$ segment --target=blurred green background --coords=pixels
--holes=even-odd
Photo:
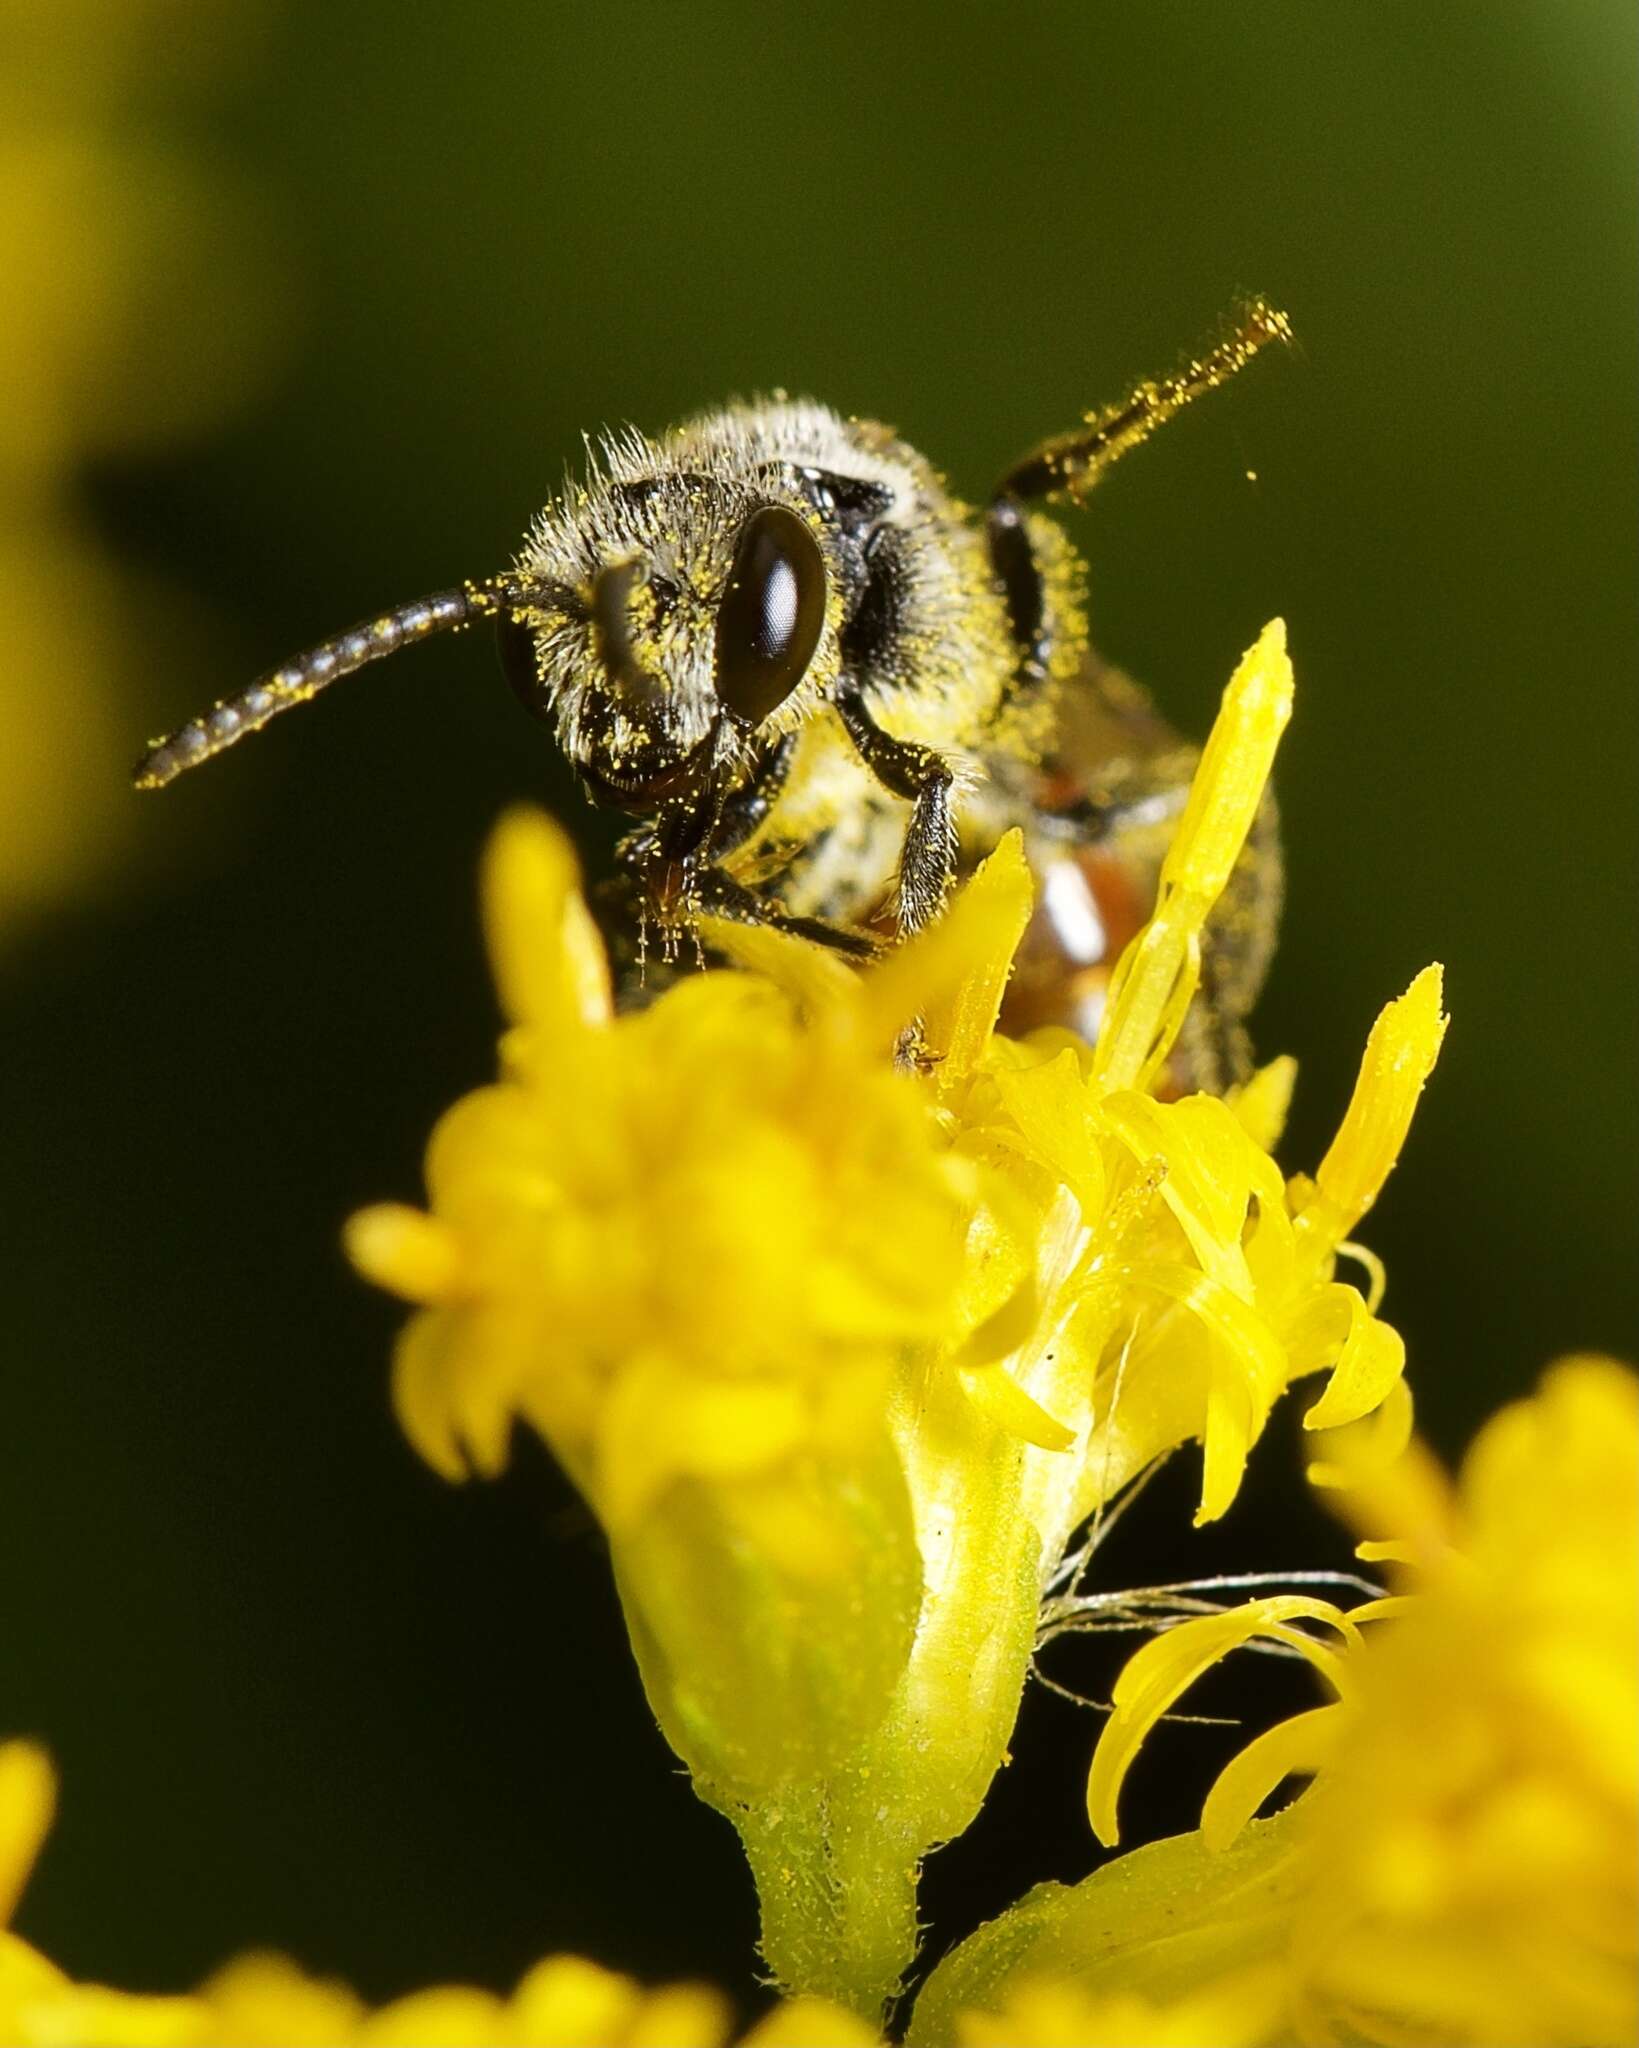
[[[501,804],[529,795],[584,823],[545,731],[522,720],[479,640],[442,641],[353,684],[160,799],[126,800],[113,778],[144,737],[372,608],[502,565],[588,428],[629,419],[651,429],[722,395],[781,385],[891,420],[975,495],[1025,446],[1193,346],[1244,288],[1286,304],[1300,336],[1126,463],[1075,526],[1092,559],[1099,641],[1199,733],[1236,656],[1273,612],[1289,619],[1300,700],[1281,766],[1291,906],[1258,1037],[1302,1062],[1287,1161],[1315,1163],[1378,1005],[1439,956],[1455,1024],[1403,1168],[1371,1222],[1427,1429],[1448,1450],[1564,1348],[1639,1349],[1634,1228],[1635,63],[1626,4],[1109,4],[1011,9],[453,6],[274,0],[202,83],[190,74],[213,9],[151,4],[125,131],[183,153],[241,226],[160,213],[161,288],[143,344],[108,370],[129,403],[207,372],[232,321],[272,363],[219,425],[158,449],[91,446],[65,487],[108,556],[189,596],[187,616],[120,610],[115,759],[65,719],[47,785],[11,776],[5,803],[46,823],[120,810],[102,865],[12,918],[3,938],[7,1426],[0,1441],[0,1723],[47,1739],[66,1780],[60,1821],[19,1923],[76,1972],[147,1987],[186,1983],[247,1942],[278,1944],[378,1995],[436,1976],[508,1983],[541,1951],[575,1946],[632,1969],[746,1978],[754,1913],[729,1830],[695,1806],[641,1705],[593,1529],[532,1444],[503,1483],[453,1493],[418,1466],[386,1415],[386,1358],[397,1315],[342,1268],[336,1226],[361,1200],[417,1193],[419,1147],[437,1112],[491,1070],[494,1017],[473,915],[473,857]],[[1041,1877],[1091,1866],[1078,1790],[1092,1725],[1039,1703],[993,1818],[935,1869],[934,1904],[953,1928]],[[1342,1556],[1305,1508],[1284,1413],[1224,1534],[1183,1539],[1178,1499],[1157,1503],[1112,1573]],[[1163,1824],[1186,1825],[1215,1754],[1207,1731],[1179,1729],[1147,1784]],[[209,296],[221,241],[261,283],[224,313]],[[52,78],[97,69],[100,8],[80,7],[88,42]]]

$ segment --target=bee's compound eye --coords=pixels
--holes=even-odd
[[[734,719],[753,725],[770,715],[801,682],[820,640],[825,620],[826,574],[818,543],[807,525],[786,507],[770,506],[750,515],[739,536],[731,577],[716,614],[715,685],[719,699]]]
[[[512,691],[526,710],[536,717],[543,716],[544,708],[536,659],[534,634],[528,626],[502,612],[496,619],[496,644],[502,670]]]

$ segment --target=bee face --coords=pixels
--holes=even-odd
[[[559,744],[594,801],[639,815],[710,801],[743,773],[760,740],[793,728],[822,700],[836,669],[845,570],[824,520],[793,474],[693,467],[694,451],[622,440],[604,452],[609,471],[570,491],[539,518],[515,570],[518,599],[497,625],[503,668],[525,708],[554,724]]]

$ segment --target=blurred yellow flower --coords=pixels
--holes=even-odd
[[[574,1956],[551,1956],[530,1969],[509,1999],[465,1985],[432,1987],[372,2011],[343,1984],[309,1977],[283,1956],[251,1954],[231,1963],[191,1995],[147,1996],[75,1982],[4,1926],[51,1820],[55,1785],[49,1761],[33,1743],[0,1743],[0,2041],[7,2048],[727,2048],[734,2031],[729,2000],[703,1985],[681,1984],[646,1991],[631,1979]],[[879,2036],[847,2013],[815,1999],[784,2003],[739,2039],[740,2048],[874,2048]]]
[[[956,2014],[953,2048],[1259,2048],[1278,2009],[1280,1985],[1268,1972],[1226,1980],[1201,1992],[1160,2003],[1134,1991],[1092,1994],[1076,1984],[1049,1977],[1022,1980],[1011,1986],[998,2010],[968,2010]]]
[[[1500,1411],[1474,1441],[1455,1490],[1442,1484],[1415,1442],[1393,1457],[1355,1456],[1352,1476],[1377,1502],[1412,1502],[1417,1543],[1384,1537],[1361,1547],[1405,1563],[1409,1589],[1351,1611],[1292,1596],[1181,1623],[1141,1649],[1124,1670],[1094,1762],[1088,1799],[1098,1833],[1113,1842],[1119,1784],[1141,1739],[1193,1679],[1238,1644],[1267,1636],[1319,1668],[1337,1698],[1259,1735],[1223,1772],[1204,1806],[1197,1859],[1229,1859],[1243,1897],[1264,1886],[1264,1903],[1227,1945],[1225,1912],[1211,1966],[1263,1987],[1278,1956],[1285,1986],[1276,2016],[1246,2039],[1441,2043],[1480,2048],[1515,2040],[1550,2048],[1629,2043],[1639,2031],[1639,1758],[1639,1673],[1633,1632],[1639,1605],[1639,1379],[1608,1360],[1574,1357],[1551,1369],[1536,1397]],[[1123,1967],[1123,1946],[1075,1948],[1060,1926],[1028,1952],[1033,1967],[1101,1986]],[[1090,1880],[1101,1901],[1153,1886],[1144,1850]],[[1314,1787],[1276,1823],[1247,1825],[1259,1805],[1291,1773],[1319,1773]],[[1164,1985],[1181,1998],[1231,1996],[1222,1982],[1198,1975],[1185,1968]],[[959,1997],[969,1960],[936,1997]],[[1135,2043],[1172,2038],[1164,2032],[1131,2034]]]
[[[1239,1104],[1151,1095],[1197,986],[1201,929],[1239,856],[1291,705],[1291,672],[1277,623],[1236,670],[1164,871],[1156,915],[1119,966],[1096,1050],[1060,1031],[1013,1042],[994,1023],[1033,893],[1018,838],[1006,839],[937,924],[861,977],[803,941],[720,923],[706,934],[741,970],[692,976],[637,1014],[613,1015],[605,966],[562,833],[533,814],[503,823],[485,864],[486,925],[509,1030],[500,1082],[455,1106],[428,1148],[429,1213],[385,1205],[353,1218],[347,1244],[361,1271],[421,1306],[397,1347],[395,1401],[411,1440],[446,1475],[500,1466],[515,1416],[538,1427],[604,1521],[650,1701],[701,1790],[741,1826],[763,1889],[765,1948],[784,1982],[878,2002],[910,1958],[918,1858],[967,1824],[1004,1754],[1027,1670],[1040,1598],[1076,1527],[1168,1449],[1203,1441],[1202,1521],[1225,1511],[1275,1399],[1296,1376],[1332,1372],[1309,1422],[1328,1427],[1368,1413],[1399,1379],[1404,1347],[1333,1270],[1338,1249],[1391,1169],[1444,1030],[1435,969],[1378,1021],[1345,1125],[1314,1180],[1286,1183],[1264,1147],[1290,1075],[1278,1069]],[[870,1907],[854,1983],[823,1974],[850,1942],[829,1924]]]
[[[79,504],[80,475],[91,459],[163,448],[214,423],[262,379],[282,346],[285,323],[272,319],[265,234],[226,177],[172,140],[155,112],[155,78],[174,87],[226,55],[259,10],[250,2],[209,10],[183,0],[56,0],[49,6],[0,0],[0,241],[7,278],[0,302],[0,594],[10,638],[0,677],[0,932],[104,870],[129,809],[123,775],[129,733],[141,726],[160,645],[171,668],[194,634],[180,600],[118,570]]]

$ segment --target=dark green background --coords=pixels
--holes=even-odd
[[[1102,643],[1198,732],[1236,656],[1272,612],[1288,617],[1301,694],[1281,770],[1292,904],[1259,1038],[1303,1062],[1288,1160],[1315,1162],[1379,1003],[1440,956],[1455,1024],[1406,1163],[1373,1222],[1427,1426],[1449,1448],[1564,1347],[1636,1347],[1633,886],[1634,383],[1631,9],[1622,4],[1102,5],[1023,8],[448,6],[308,0],[281,8],[256,71],[197,127],[257,187],[291,248],[290,373],[255,414],[187,461],[98,480],[109,538],[206,597],[229,622],[226,674],[187,672],[153,649],[164,711],[179,717],[296,647],[382,604],[500,565],[588,427],[629,418],[651,428],[723,394],[783,384],[895,422],[974,494],[1033,439],[1179,356],[1244,288],[1288,305],[1300,338],[1131,460],[1083,517]],[[378,1994],[436,1975],[506,1983],[542,1949],[575,1945],[651,1973],[698,1969],[743,1982],[753,1916],[729,1831],[695,1806],[646,1720],[591,1530],[533,1446],[504,1483],[453,1493],[414,1463],[384,1407],[393,1309],[343,1270],[336,1225],[362,1199],[416,1192],[419,1146],[437,1111],[490,1070],[493,1015],[473,918],[473,856],[501,803],[527,793],[581,817],[544,732],[521,721],[482,643],[452,641],[363,679],[142,811],[153,883],[39,929],[5,966],[7,1403],[0,1475],[2,1721],[49,1739],[66,1775],[62,1817],[21,1922],[79,1972],[141,1984],[179,1984],[249,1940],[278,1943]],[[1040,1706],[984,1835],[940,1864],[934,1899],[952,1927],[1044,1874],[1089,1866],[1077,1781],[1092,1725]],[[1315,1557],[1284,1414],[1262,1452],[1262,1493],[1218,1539],[1181,1539],[1182,1495],[1155,1505],[1111,1573]],[[1175,1729],[1145,1785],[1157,1826],[1187,1822],[1216,1739]]]

